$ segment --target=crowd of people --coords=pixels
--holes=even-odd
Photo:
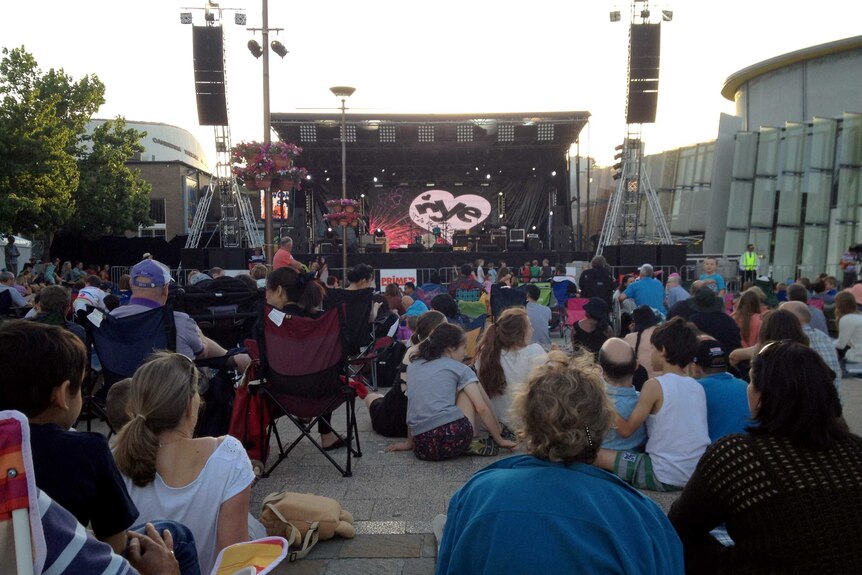
[[[594,572],[852,572],[855,568],[855,529],[862,514],[862,440],[847,429],[839,395],[843,370],[862,360],[862,287],[838,291],[831,276],[788,284],[782,292],[749,282],[734,294],[710,257],[701,276],[686,289],[678,274],[663,278],[650,263],[639,266],[637,275],[617,279],[600,255],[577,278],[545,260],[515,269],[483,261],[462,265],[448,286],[435,274],[422,284],[390,285],[376,296],[367,321],[403,340],[403,354],[384,395],[351,383],[367,407],[375,433],[396,439],[385,451],[407,451],[429,463],[464,456],[493,456],[506,449],[523,452],[494,462],[473,477],[452,497],[440,542],[437,573],[557,571],[586,560]],[[79,275],[74,293],[60,270],[54,284],[41,287],[29,319],[5,321],[0,328],[1,409],[17,409],[29,417],[38,488],[107,546],[92,556],[123,555],[142,572],[209,572],[221,548],[264,535],[248,506],[256,471],[241,442],[230,436],[197,435],[203,377],[194,360],[221,357],[241,374],[253,361],[242,349],[228,349],[207,336],[187,314],[174,311],[175,351],[159,351],[145,361],[129,379],[111,385],[109,415],[118,433],[109,446],[103,435],[72,431],[82,411],[82,389],[92,364],[79,318],[97,308],[120,319],[167,306],[175,283],[167,266],[145,257],[115,288],[129,292],[123,301],[99,274]],[[313,320],[352,291],[374,289],[375,271],[363,263],[350,270],[344,287],[321,260],[299,263],[286,240],[280,246],[272,272],[258,258],[242,278],[228,278],[220,268],[187,271],[186,284],[200,289],[235,282],[261,294],[261,306]],[[571,349],[563,349],[550,338],[549,324],[564,317],[569,298],[581,298],[584,317],[571,323]],[[331,427],[329,413],[317,422],[321,448],[328,451],[347,447]],[[679,492],[668,516],[639,490]],[[498,290],[521,290],[523,299],[496,314],[491,311]],[[476,324],[465,302],[485,310],[475,348],[468,353],[468,333]],[[615,332],[610,316],[617,308],[624,320]],[[834,315],[837,339],[830,338],[827,315]]]

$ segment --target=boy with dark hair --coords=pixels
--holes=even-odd
[[[116,553],[122,553],[126,547],[126,530],[132,526],[138,515],[138,511],[128,494],[104,436],[94,433],[69,431],[78,418],[82,405],[81,387],[86,373],[87,351],[79,338],[61,327],[14,319],[0,326],[0,373],[4,374],[0,384],[0,408],[22,411],[30,421],[31,446],[37,486],[76,517],[82,525],[90,525],[98,539],[110,544]]]
[[[525,288],[527,299],[526,309],[532,328],[532,339],[531,343],[536,343],[542,346],[545,351],[550,351],[552,343],[549,330],[549,326],[552,316],[551,309],[547,306],[537,303],[541,296],[541,292],[538,286],[529,283]]]
[[[617,415],[615,428],[620,437],[628,437],[645,422],[648,438],[644,453],[600,449],[595,465],[614,473],[637,488],[661,491],[679,490],[686,484],[710,441],[708,432],[706,399],[703,387],[694,379],[687,375],[686,369],[697,353],[697,330],[682,318],[675,318],[655,329],[651,337],[654,348],[651,359],[653,369],[663,374],[645,381],[637,404],[627,420]]]

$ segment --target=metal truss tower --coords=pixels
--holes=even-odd
[[[627,122],[625,139],[616,158],[621,161],[613,167],[619,171],[613,176],[617,183],[610,200],[597,247],[597,255],[601,255],[605,246],[628,244],[671,244],[673,240],[655,191],[650,182],[645,169],[643,141],[641,137],[642,123],[654,121],[658,89],[658,40],[655,41],[653,57],[644,58],[639,46],[633,46],[636,18],[640,18],[643,25],[650,19],[649,3],[645,0],[632,0],[631,7],[627,75],[626,114]],[[641,214],[643,202],[651,214],[655,228],[655,232],[647,235],[645,221]],[[662,20],[669,21],[672,17],[672,12],[662,10]],[[620,20],[619,12],[611,12],[611,22]],[[647,121],[642,118],[651,114],[643,108],[652,105],[651,116]],[[638,62],[633,66],[633,58],[638,58]]]
[[[213,201],[217,196],[220,208],[220,217],[218,225],[221,247],[262,247],[262,239],[255,220],[252,205],[248,198],[240,192],[238,183],[231,171],[231,143],[230,126],[226,125],[213,125],[216,154],[215,170],[208,186],[199,202],[185,248],[195,248],[199,246],[206,224],[206,219]],[[206,27],[222,27],[223,9],[217,4],[209,1],[204,8]],[[223,68],[226,72],[226,59],[223,41],[221,58]],[[224,88],[225,108],[227,108],[227,85],[225,72]]]

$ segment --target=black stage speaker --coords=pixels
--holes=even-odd
[[[509,240],[508,245],[507,251],[511,252],[514,251],[524,251],[526,244],[524,240]]]
[[[223,35],[221,26],[193,26],[193,53],[195,88],[200,125],[228,126],[228,118],[225,93],[225,81],[223,55]]]
[[[244,248],[209,248],[209,268],[215,267],[219,267],[226,270],[231,270],[248,269],[248,264]]]
[[[434,244],[431,249],[432,252],[453,252],[453,246],[450,244]]]
[[[629,83],[629,90],[626,123],[631,124],[655,123],[658,92],[660,49],[660,24],[632,24],[631,29]]]
[[[542,250],[542,246],[540,238],[536,237],[529,237],[528,235],[526,243],[525,250],[534,252]],[[555,246],[555,250],[557,249]]]
[[[181,260],[182,266],[185,270],[196,269],[202,271],[206,270],[210,268],[208,257],[208,250],[200,248],[190,248],[188,249],[183,249],[181,253]]]
[[[333,243],[329,242],[322,242],[318,244],[318,254],[334,254],[338,253],[337,245]]]
[[[365,253],[383,253],[384,245],[382,244],[375,244],[366,244],[364,247]]]
[[[407,251],[410,252],[425,252],[426,250],[423,244],[417,244],[413,243],[415,244],[409,244],[407,247]]]
[[[559,225],[553,227],[553,242],[552,244],[554,251],[570,251],[573,249],[572,242],[572,235],[570,226],[564,225]]]
[[[687,249],[685,245],[660,245],[658,248],[658,265],[663,266],[673,266],[679,269],[685,266],[686,264]]]
[[[619,246],[619,266],[633,266],[638,267],[643,264],[647,263],[657,267],[658,255],[657,245],[640,245],[634,244],[632,245],[623,245]]]
[[[604,246],[602,254],[606,260],[609,266],[613,266],[612,267],[621,265],[619,260],[620,256],[619,246]],[[591,260],[592,256],[587,259]]]
[[[492,244],[480,244],[479,243],[477,252],[493,252],[497,250],[497,248],[496,244],[490,243]]]

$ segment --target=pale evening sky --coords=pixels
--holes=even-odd
[[[624,135],[624,117],[628,3],[592,0],[534,0],[530,2],[502,0],[439,0],[435,2],[320,0],[305,2],[270,0],[270,26],[287,29],[276,37],[291,51],[283,60],[273,54],[271,61],[272,112],[290,112],[302,108],[334,109],[338,104],[327,88],[337,84],[357,87],[347,105],[376,113],[521,112],[572,110],[591,112],[590,127],[583,132],[581,152],[607,164]],[[89,0],[82,2],[43,1],[4,3],[0,29],[0,45],[8,48],[24,45],[43,68],[63,68],[76,79],[93,72],[107,85],[106,100],[96,117],[123,116],[132,121],[155,121],[179,126],[195,133],[213,160],[212,128],[198,126],[193,85],[191,27],[179,24],[182,7],[204,5],[193,0],[155,0],[135,3],[122,0]],[[823,0],[815,3],[738,0],[703,2],[680,0],[651,5],[654,14],[663,8],[674,10],[674,20],[662,26],[660,89],[656,124],[644,127],[648,153],[712,139],[716,135],[719,112],[734,113],[734,105],[719,95],[725,77],[747,66],[790,51],[859,34],[862,6],[858,0]],[[233,141],[263,138],[261,62],[250,55],[245,44],[254,34],[233,23],[233,12],[225,12],[228,96]],[[224,0],[221,6],[246,9],[249,27],[261,27],[261,0]],[[624,22],[610,24],[608,11],[621,9]],[[203,11],[195,11],[195,24],[203,24]]]

